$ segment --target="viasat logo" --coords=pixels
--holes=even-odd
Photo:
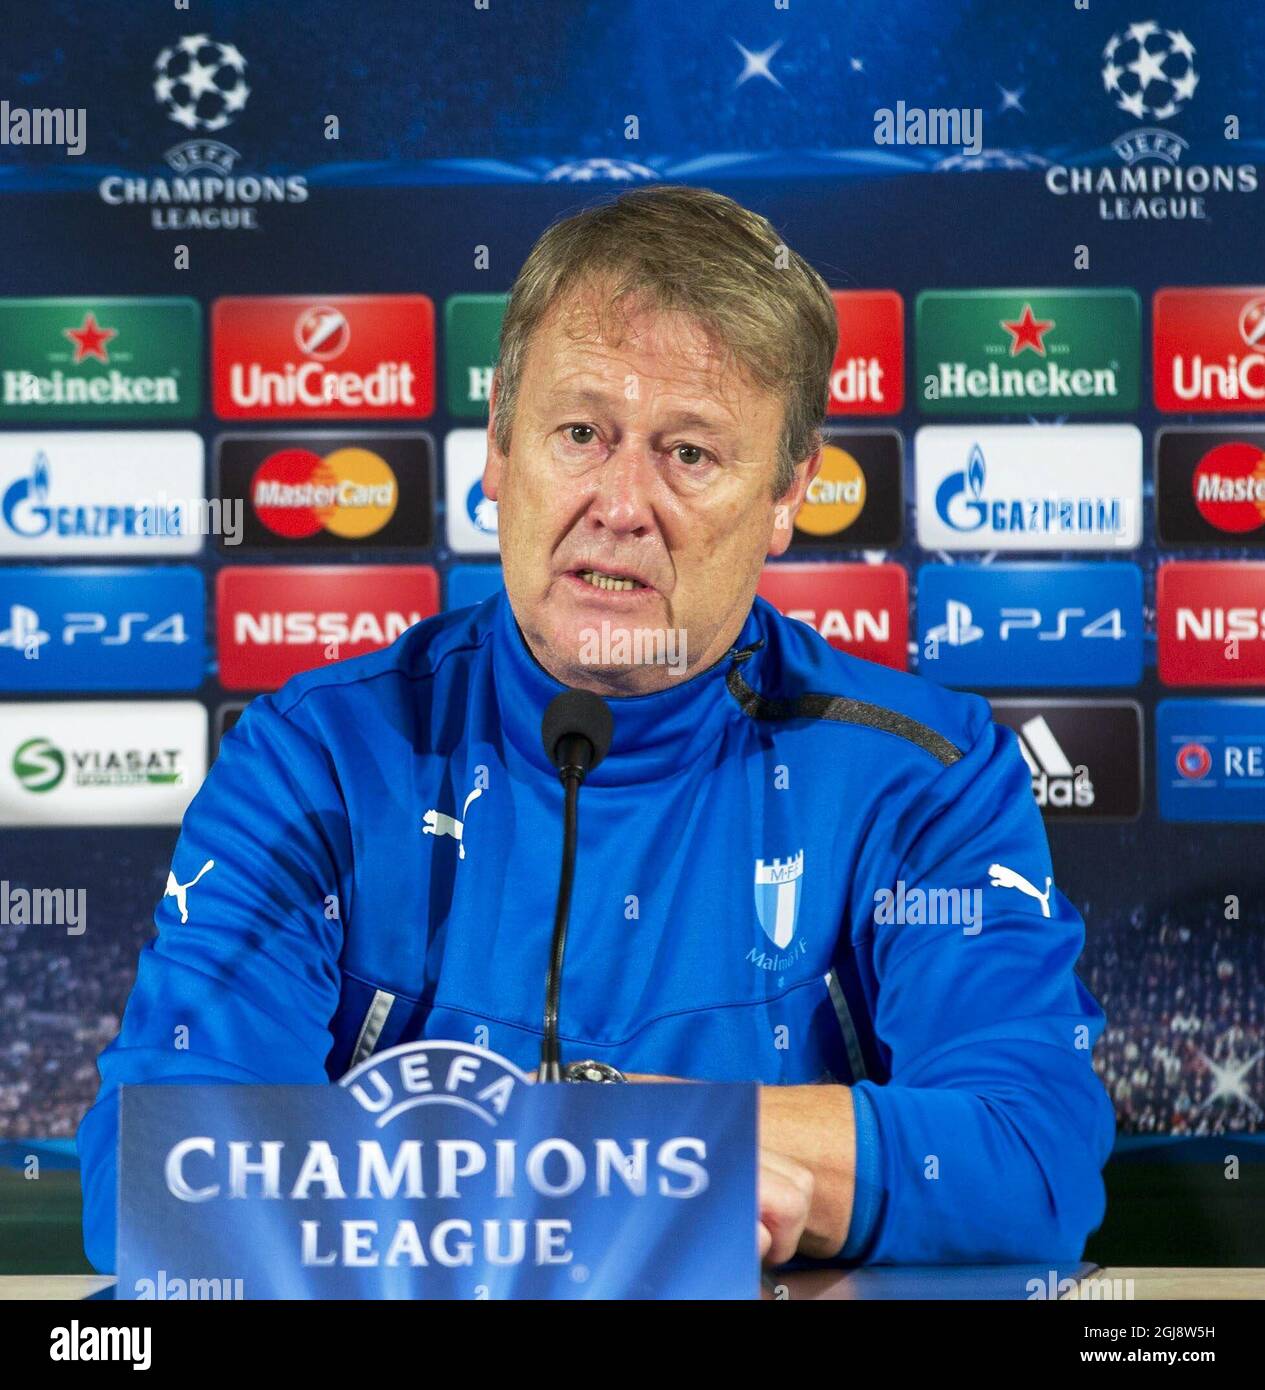
[[[260,521],[276,535],[294,539],[309,537],[321,531],[345,538],[363,538],[376,534],[392,519],[398,504],[397,477],[383,458],[367,448],[346,447],[323,456],[311,450],[299,448],[282,449],[266,458],[256,471],[251,482],[250,500]]]
[[[1155,405],[1162,411],[1261,411],[1265,402],[1265,287],[1214,287],[1210,288],[1167,288],[1156,291],[1152,323]]]
[[[0,421],[65,420],[188,419],[200,411],[200,309],[193,299],[0,299]]]
[[[809,484],[804,501],[795,519],[795,529],[814,536],[834,535],[846,530],[857,520],[864,508],[867,494],[865,474],[857,460],[846,450],[834,444],[823,447],[821,468],[816,478]]]
[[[1138,299],[1132,290],[1018,290],[930,291],[919,294],[916,311],[918,364],[921,409],[930,414],[1124,412],[1137,407],[1140,354]]]
[[[13,757],[12,768],[15,779],[29,792],[39,793],[51,790],[63,780],[66,766],[65,755],[45,737],[34,737],[23,742],[16,750]]]

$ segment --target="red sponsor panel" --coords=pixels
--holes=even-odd
[[[430,416],[434,407],[435,336],[433,302],[425,295],[355,295],[351,296],[261,296],[220,298],[212,306],[212,394],[215,414],[225,419],[415,419]]]
[[[828,415],[889,415],[901,412],[904,401],[904,323],[903,302],[899,293],[889,290],[833,291],[839,338],[830,380]]]
[[[1165,412],[1265,412],[1265,286],[1248,287],[1164,288],[1155,293],[1153,307],[1153,375],[1156,407]]]
[[[220,685],[229,690],[273,690],[297,673],[380,649],[397,639],[410,625],[439,612],[438,573],[430,566],[253,566],[224,568],[218,573],[216,604]]]
[[[805,621],[834,647],[860,657],[901,670],[908,668],[908,581],[905,569],[897,564],[845,564],[790,563],[765,566],[757,592],[786,616]]]
[[[1265,564],[1239,561],[1174,561],[1157,567],[1158,666],[1161,681],[1168,686],[1228,686],[1265,685]]]

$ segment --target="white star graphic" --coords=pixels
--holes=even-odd
[[[225,43],[221,46],[221,57],[223,62],[240,72],[244,70],[247,61],[234,44]]]
[[[179,42],[178,47],[181,51],[194,56],[200,48],[211,41],[209,34],[197,34],[182,38]]]
[[[1109,62],[1102,70],[1105,89],[1113,92],[1118,86],[1119,80],[1125,69]]]
[[[160,76],[153,82],[153,89],[156,100],[164,104],[170,95],[173,84],[171,79],[166,76]]]
[[[169,46],[160,51],[154,62],[154,68],[164,68],[173,56],[173,51]]]
[[[771,72],[769,65],[773,57],[782,46],[783,41],[778,41],[767,49],[760,53],[754,53],[747,49],[735,39],[730,38],[744,58],[744,68],[734,85],[741,85],[753,77],[764,77],[780,88],[782,85],[778,78]]]
[[[1188,60],[1193,59],[1195,52],[1194,46],[1181,30],[1177,31],[1167,30],[1167,35],[1169,39],[1172,52],[1183,56]]]
[[[1200,1055],[1212,1075],[1213,1089],[1196,1111],[1204,1109],[1218,1101],[1244,1101],[1257,1116],[1262,1113],[1261,1108],[1249,1093],[1247,1074],[1265,1053],[1259,1051],[1245,1063],[1233,1058],[1225,1064],[1218,1064],[1201,1052]]]
[[[1131,96],[1121,95],[1117,103],[1118,108],[1123,110],[1141,120],[1145,115],[1144,102],[1140,90]]]
[[[850,66],[852,71],[857,72],[863,72],[864,70],[862,60],[853,56],[850,60]]]
[[[1137,60],[1126,65],[1128,70],[1137,74],[1140,84],[1144,87],[1151,80],[1164,81],[1168,80],[1162,66],[1162,56],[1142,49]]]
[[[1026,88],[1021,88],[1011,91],[998,82],[997,85],[1002,96],[1002,100],[999,110],[1003,112],[1009,110],[1016,110],[1020,112],[1025,112],[1021,102],[1021,98]]]
[[[215,67],[201,64],[195,61],[190,67],[184,79],[191,95],[195,100],[204,93],[215,89]]]
[[[1131,24],[1126,31],[1126,36],[1137,41],[1139,45],[1144,46],[1147,38],[1152,35],[1159,32],[1159,26],[1153,21],[1148,21]]]
[[[198,124],[198,119],[194,107],[190,106],[174,105],[170,112],[171,119],[191,130],[196,129]]]
[[[250,89],[245,83],[241,83],[235,88],[224,94],[224,108],[226,112],[234,113],[243,109],[250,94]]]
[[[1189,100],[1193,95],[1199,80],[1198,74],[1191,69],[1185,76],[1173,82],[1174,97],[1178,101]]]

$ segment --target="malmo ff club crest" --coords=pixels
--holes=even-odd
[[[789,946],[795,934],[800,906],[805,854],[801,848],[796,855],[783,859],[775,858],[769,862],[758,858],[755,864],[755,897],[757,914],[764,932],[779,951]]]

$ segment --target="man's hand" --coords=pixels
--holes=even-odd
[[[856,1154],[854,1113],[850,1089],[838,1084],[760,1086],[760,1106],[761,1208],[764,1212],[765,1156],[777,1158],[781,1176],[786,1177],[782,1164],[810,1173],[809,1212],[797,1229],[798,1254],[827,1260],[837,1255],[846,1241],[853,1203]],[[629,1082],[669,1082],[687,1079],[651,1074],[628,1073]],[[767,1233],[761,1221],[761,1249],[764,1254]],[[783,1190],[769,1183],[770,1196]],[[779,1258],[789,1260],[795,1249]],[[781,1262],[770,1255],[771,1263]]]
[[[795,1255],[800,1244],[811,1211],[814,1183],[812,1172],[805,1166],[782,1154],[762,1148],[759,1152],[758,1200],[758,1245],[761,1262],[771,1266],[783,1264]]]

